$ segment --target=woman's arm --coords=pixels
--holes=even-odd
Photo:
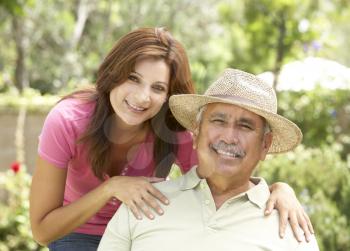
[[[31,226],[34,238],[40,244],[45,245],[71,232],[76,228],[84,223],[96,213],[99,209],[103,207],[110,198],[104,183],[78,200],[68,205],[63,206],[63,200],[67,173],[67,169],[58,168],[52,164],[38,157],[36,169],[33,176],[30,195],[30,216]]]
[[[293,231],[294,235],[296,239],[300,242],[304,239],[300,231],[300,227],[303,231],[305,236],[306,241],[309,241],[314,231],[310,220],[296,196],[293,189],[287,184],[282,182],[278,182],[271,185],[270,188],[271,194],[266,206],[265,215],[270,215],[274,207],[279,211],[280,221],[279,232],[282,239],[283,237],[288,223],[288,219]]]

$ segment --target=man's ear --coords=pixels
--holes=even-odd
[[[272,143],[273,135],[273,133],[271,132],[266,133],[263,137],[262,148],[262,150],[260,160],[265,160],[265,158],[267,154]]]

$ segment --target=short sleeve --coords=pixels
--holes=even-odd
[[[44,159],[58,167],[66,168],[74,153],[75,146],[76,142],[76,137],[74,134],[72,127],[72,121],[64,116],[64,108],[60,101],[52,110],[51,110],[46,118],[39,138],[38,153],[40,157]]]
[[[113,250],[124,251],[129,251],[131,246],[131,237],[129,217],[129,213],[127,208],[123,203],[121,206],[109,222],[103,235],[97,250],[100,251],[109,251]]]
[[[181,132],[177,133],[178,145],[178,149],[177,154],[176,163],[180,168],[183,174],[184,173],[185,173],[191,169],[191,167],[192,167],[198,163],[196,151],[193,148],[193,141],[191,133],[187,131],[183,131],[185,132]]]

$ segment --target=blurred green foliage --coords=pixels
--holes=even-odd
[[[270,70],[274,72],[288,59],[297,58],[304,52],[301,49],[304,43],[309,43],[318,38],[320,33],[315,29],[300,29],[300,22],[313,22],[314,16],[319,10],[318,1],[312,0],[283,1],[279,0],[247,0],[242,2],[242,6],[237,11],[237,6],[233,5],[229,2],[222,2],[219,7],[221,21],[224,25],[235,43],[231,43],[228,49],[232,55],[229,65],[251,72],[257,73],[263,71]]]
[[[21,95],[18,91],[14,90],[3,93],[0,92],[0,111],[12,112],[17,113],[20,107],[25,106],[28,112],[39,112],[44,113],[48,112],[51,107],[59,100],[59,96],[46,94],[47,95],[41,95],[39,91],[34,89],[26,88]]]
[[[303,144],[308,147],[318,147],[335,143],[337,143],[341,149],[341,157],[346,160],[347,154],[350,154],[350,90],[343,90],[339,89],[331,90],[319,87],[309,91],[302,91],[296,92],[290,91],[278,92],[278,99],[279,113],[288,118],[300,126],[304,136],[303,140]]]

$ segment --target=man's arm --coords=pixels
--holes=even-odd
[[[131,251],[131,238],[129,218],[129,213],[127,208],[123,203],[118,210],[112,218],[108,224],[100,243],[97,251],[114,251],[112,250],[121,251]]]

